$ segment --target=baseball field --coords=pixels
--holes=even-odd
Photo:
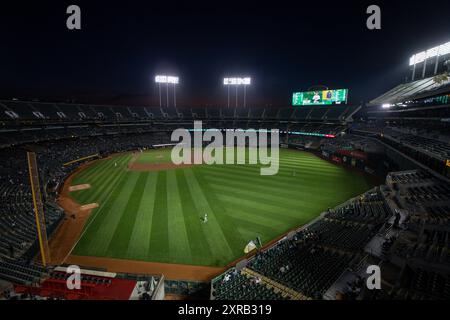
[[[72,254],[76,255],[207,266],[223,266],[244,255],[244,248],[248,242],[259,236],[264,244],[294,228],[309,222],[329,207],[333,207],[371,188],[372,184],[365,176],[330,163],[310,153],[280,149],[280,169],[276,176],[260,176],[260,165],[196,165],[177,168],[170,166],[170,149],[160,149],[141,153],[117,155],[98,162],[76,174],[71,185],[89,184],[90,188],[71,192],[70,196],[80,204],[98,203],[98,208],[93,209],[82,234]],[[208,217],[206,224],[202,219],[206,213]]]

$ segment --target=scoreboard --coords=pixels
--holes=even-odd
[[[327,90],[317,91],[299,92],[293,93],[292,104],[294,106],[302,106],[321,105],[346,104],[348,96],[348,89],[339,89],[335,90]]]

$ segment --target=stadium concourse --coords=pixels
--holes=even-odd
[[[416,118],[417,108],[400,112],[394,124],[383,117],[382,110],[348,106],[287,108],[252,107],[246,108],[175,108],[85,105],[21,101],[0,101],[1,144],[0,227],[0,283],[6,298],[73,299],[161,299],[168,296],[220,299],[450,299],[450,234],[449,225],[450,212],[448,151],[450,147],[447,123],[430,119],[430,134],[423,135],[408,118]],[[193,120],[202,120],[205,128],[279,129],[281,146],[314,158],[317,175],[330,176],[337,172],[341,173],[334,182],[308,177],[303,188],[306,196],[316,182],[316,192],[328,196],[340,191],[344,197],[326,201],[314,209],[314,213],[301,220],[296,214],[307,210],[282,211],[283,206],[269,205],[264,208],[268,221],[252,221],[261,231],[264,246],[245,255],[232,254],[220,263],[197,260],[188,265],[179,260],[172,264],[156,251],[143,258],[122,259],[116,264],[108,264],[98,258],[114,260],[116,255],[98,239],[91,242],[96,232],[89,232],[91,222],[95,231],[114,224],[130,229],[129,221],[114,214],[117,203],[100,198],[115,193],[116,181],[125,175],[134,152],[151,153],[170,143],[170,133],[179,127],[192,128]],[[26,150],[37,153],[40,183],[43,195],[46,229],[50,243],[50,263],[44,266],[40,262],[26,154]],[[64,287],[67,265],[77,261],[82,268],[82,292],[75,296]],[[379,265],[383,271],[382,290],[370,291],[364,285],[369,265]],[[289,192],[295,175],[290,168],[274,181],[274,186],[285,189],[293,204],[288,206],[295,210],[296,197]],[[96,189],[95,167],[112,181]],[[173,205],[168,194],[154,199],[165,199],[154,207],[160,212]],[[271,215],[279,217],[280,228],[267,233]],[[216,191],[224,193],[222,200],[230,197],[233,181]],[[223,169],[214,169],[216,181],[233,174]],[[91,259],[79,260],[73,251],[90,253]],[[273,191],[270,198],[273,203],[287,202]],[[116,167],[124,168],[121,176],[108,173]],[[204,196],[202,208],[215,201]],[[136,179],[146,179],[147,172],[139,173]],[[122,251],[119,232],[116,250]],[[441,115],[449,112],[447,107],[439,107]],[[211,209],[209,221],[218,213]],[[260,180],[254,180],[259,188],[264,188]],[[94,212],[103,212],[98,221]],[[255,193],[252,201],[261,201]],[[131,268],[128,259],[137,262]],[[208,227],[197,222],[196,228]],[[78,185],[79,191],[68,191]],[[345,181],[344,175],[356,182]],[[239,171],[250,178],[250,173]]]

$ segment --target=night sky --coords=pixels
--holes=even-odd
[[[407,75],[409,56],[450,40],[450,1],[297,1],[293,2],[273,1],[212,1],[206,2],[184,1],[60,1],[56,3],[41,1],[15,1],[14,6],[0,3],[0,97],[51,100],[74,100],[79,102],[147,105],[159,103],[157,89],[152,79],[156,73],[178,74],[181,82],[177,90],[178,106],[226,105],[226,92],[221,79],[228,75],[250,75],[254,81],[248,92],[248,105],[290,106],[291,92],[306,90],[312,86],[323,85],[333,88],[350,88],[350,103],[370,100],[404,80]],[[82,12],[82,31],[70,31],[66,29],[66,7],[71,4],[80,5]],[[382,30],[371,31],[366,28],[366,7],[371,4],[378,4],[382,11]]]

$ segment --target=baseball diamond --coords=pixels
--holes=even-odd
[[[140,153],[116,155],[77,173],[72,182],[73,185],[89,184],[92,188],[73,192],[68,194],[80,204],[99,203],[99,207],[94,209],[74,250],[73,255],[102,257],[182,264],[210,266],[224,266],[244,255],[244,248],[249,241],[258,237],[266,243],[292,229],[310,221],[326,210],[370,189],[374,185],[363,175],[333,164],[310,153],[291,150],[280,150],[280,170],[276,176],[260,176],[259,165],[200,165],[178,168],[170,163],[170,149],[158,149]],[[129,165],[132,161],[149,167],[147,171],[130,169]],[[207,223],[202,223],[203,214],[208,214]],[[164,169],[153,165],[166,164]]]

